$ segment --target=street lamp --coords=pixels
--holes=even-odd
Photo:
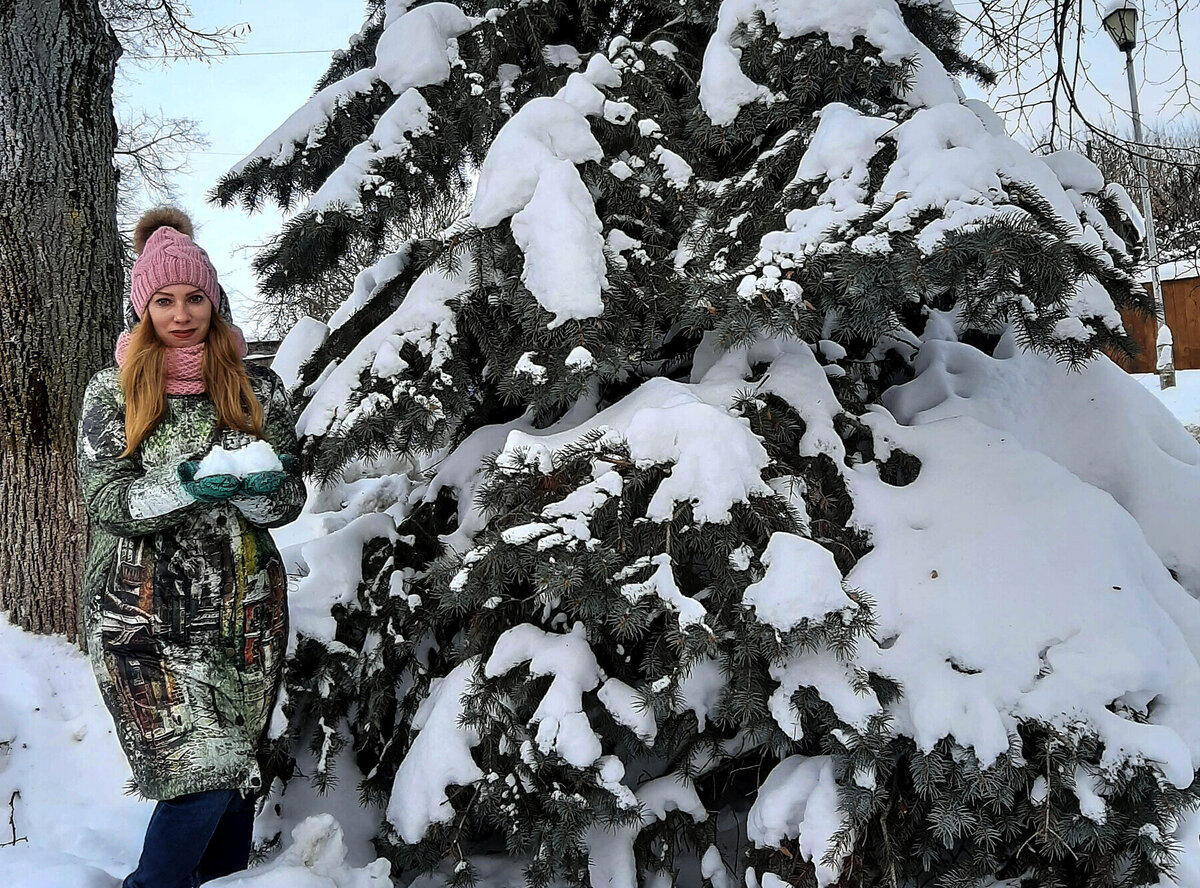
[[[1120,51],[1125,53],[1135,142],[1134,160],[1140,181],[1146,235],[1147,258],[1151,271],[1152,291],[1157,315],[1162,317],[1162,325],[1155,319],[1156,368],[1159,372],[1161,389],[1175,386],[1175,373],[1171,332],[1166,320],[1160,280],[1151,195],[1145,160],[1142,155],[1143,139],[1132,56],[1137,40],[1137,27],[1138,11],[1131,0],[1116,0],[1108,5],[1103,20],[1104,27]]]

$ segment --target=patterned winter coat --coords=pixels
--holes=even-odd
[[[278,692],[288,636],[285,566],[267,529],[295,520],[307,495],[297,468],[273,495],[211,503],[197,502],[183,488],[175,472],[179,462],[203,458],[214,445],[237,450],[256,439],[245,432],[217,427],[216,411],[206,394],[167,395],[164,417],[135,451],[125,458],[124,398],[115,366],[98,371],[87,385],[78,429],[77,464],[85,508],[93,523],[84,569],[83,616],[92,668],[142,797],[159,800],[211,789],[240,789],[247,795],[264,790],[257,756]],[[270,369],[245,364],[251,387],[263,408],[264,435],[277,453],[298,456],[293,413],[282,380]]]

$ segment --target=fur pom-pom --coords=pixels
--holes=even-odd
[[[141,254],[148,239],[158,228],[166,226],[173,228],[189,237],[193,236],[193,228],[190,218],[180,208],[169,206],[163,206],[148,210],[140,218],[133,232],[133,247],[136,254]]]

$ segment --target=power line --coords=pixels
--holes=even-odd
[[[181,53],[146,56],[136,56],[130,57],[136,60],[158,60],[173,59],[218,60],[233,56],[270,56],[332,53],[338,51],[334,49],[309,49],[307,50],[273,51],[262,51],[244,52],[234,51],[212,55],[200,55],[189,53]]]

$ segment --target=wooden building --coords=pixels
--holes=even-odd
[[[1190,260],[1160,266],[1160,276],[1166,320],[1172,332],[1174,365],[1177,370],[1200,368],[1200,268]],[[1154,328],[1152,322],[1122,311],[1122,319],[1126,329],[1140,346],[1140,352],[1132,363],[1119,362],[1127,371],[1133,373],[1155,373],[1155,359]],[[1150,290],[1148,273],[1145,278],[1145,287]]]

